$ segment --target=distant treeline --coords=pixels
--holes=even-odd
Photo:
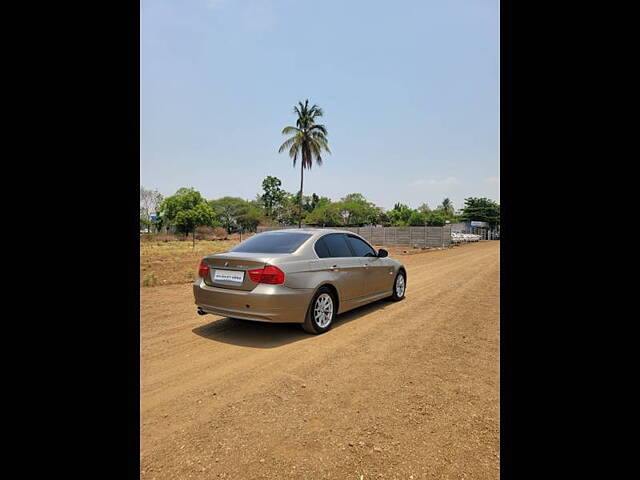
[[[253,200],[247,200],[237,197],[225,197],[207,200],[197,191],[192,188],[181,188],[172,196],[165,198],[158,192],[141,188],[140,223],[142,228],[157,232],[172,227],[183,233],[192,233],[199,226],[222,227],[231,233],[238,231],[255,231],[258,225],[297,225],[300,212],[300,194],[287,192],[281,188],[281,182],[277,177],[267,176],[262,183],[263,192]],[[500,223],[500,206],[494,201],[484,198],[466,198],[463,208],[457,212],[449,198],[443,199],[442,203],[432,209],[425,202],[414,209],[402,203],[396,203],[392,209],[387,211],[367,200],[361,193],[351,193],[337,201],[313,193],[302,197],[303,223],[308,225],[327,226],[358,226],[371,225],[394,226],[442,226],[448,223],[472,220],[488,222],[492,227]]]

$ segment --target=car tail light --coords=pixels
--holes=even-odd
[[[262,269],[252,270],[248,271],[250,277],[252,281],[257,283],[272,284],[283,284],[285,280],[285,276],[284,272],[277,267],[268,265]]]
[[[210,274],[210,267],[207,265],[203,263],[201,263],[199,267],[198,273],[199,277],[205,278],[209,276]]]

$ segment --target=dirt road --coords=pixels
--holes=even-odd
[[[499,478],[499,242],[482,242],[446,250],[396,257],[405,263],[408,273],[407,298],[401,302],[381,301],[341,315],[330,333],[310,337],[297,326],[253,323],[196,314],[190,284],[141,289],[141,479],[233,478],[370,479],[495,479]]]

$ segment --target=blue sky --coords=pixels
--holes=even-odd
[[[356,191],[386,209],[398,201],[415,207],[426,201],[433,208],[446,196],[460,209],[466,196],[486,196],[499,202],[499,4],[497,0],[336,1],[276,0],[141,0],[140,169],[141,185],[171,196],[180,186],[194,187],[208,199],[229,195],[252,199],[260,192],[263,177],[276,175],[290,193],[298,190],[300,173],[286,154],[277,154],[283,126],[295,123],[293,104],[306,98],[324,108],[332,155],[325,155],[323,166],[305,172],[305,195],[313,192],[335,199]]]

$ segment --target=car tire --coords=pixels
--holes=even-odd
[[[403,271],[399,271],[394,281],[393,288],[393,292],[390,298],[394,301],[400,301],[405,298],[406,288],[406,275]],[[400,288],[399,282],[401,282],[401,288]]]
[[[337,303],[334,293],[327,287],[321,287],[312,298],[302,327],[307,332],[313,334],[321,334],[331,329],[337,312]],[[330,318],[325,318],[328,312]]]

